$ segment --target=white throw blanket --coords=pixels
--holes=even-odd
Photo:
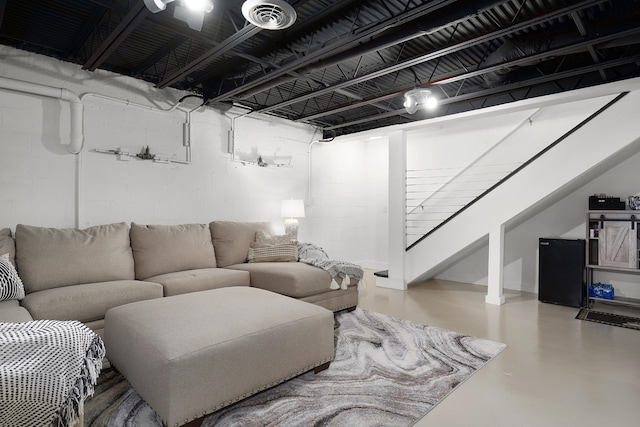
[[[78,418],[85,398],[93,394],[95,384],[100,372],[105,351],[104,345],[100,337],[83,324],[76,321],[39,320],[25,323],[0,323],[0,425],[19,427],[52,426],[56,427],[72,425]]]
[[[330,289],[336,290],[341,289],[346,290],[354,279],[357,283],[357,290],[363,289],[364,285],[363,279],[364,271],[359,265],[345,261],[331,260],[323,249],[316,245],[309,243],[298,243],[298,249],[299,261],[322,269],[328,272],[332,278]]]

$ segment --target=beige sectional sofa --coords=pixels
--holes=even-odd
[[[84,229],[60,229],[18,225],[13,237],[8,229],[0,230],[0,254],[8,253],[24,284],[26,296],[22,301],[0,301],[0,321],[25,321],[36,319],[79,320],[101,335],[103,329],[105,313],[110,308],[138,301],[231,286],[253,286],[320,305],[333,311],[356,307],[358,295],[356,283],[351,284],[347,290],[330,290],[331,276],[323,270],[300,262],[246,262],[248,252],[257,230],[272,231],[268,223],[251,222],[214,221],[209,224],[147,225],[121,223],[101,225]]]

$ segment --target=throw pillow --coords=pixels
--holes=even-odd
[[[288,234],[282,235],[272,235],[268,233],[261,229],[256,231],[255,238],[255,242],[260,243],[272,245],[284,244],[297,243],[293,235]]]
[[[297,262],[297,244],[293,243],[280,244],[276,245],[271,245],[253,242],[250,247],[247,258],[249,263],[268,262]]]
[[[25,296],[24,286],[13,265],[9,259],[9,254],[4,254],[0,256],[0,301],[18,299],[16,300],[22,300]]]

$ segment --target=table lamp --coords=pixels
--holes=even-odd
[[[297,239],[298,227],[298,222],[297,218],[305,217],[304,201],[300,199],[290,199],[286,200],[283,200],[281,204],[281,217],[286,218],[285,223],[285,234],[291,235],[293,239]]]

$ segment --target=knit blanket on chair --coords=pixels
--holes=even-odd
[[[341,289],[345,290],[353,281],[357,282],[358,290],[362,289],[364,285],[363,281],[364,271],[359,265],[344,261],[332,260],[321,247],[310,243],[298,243],[298,249],[299,261],[327,271],[330,275],[332,279],[330,289],[334,290]]]
[[[0,323],[0,425],[19,427],[50,426],[59,427],[71,425],[79,418],[85,398],[93,395],[96,382],[100,372],[105,351],[104,345],[100,337],[83,324],[77,321],[38,320],[24,323]]]

